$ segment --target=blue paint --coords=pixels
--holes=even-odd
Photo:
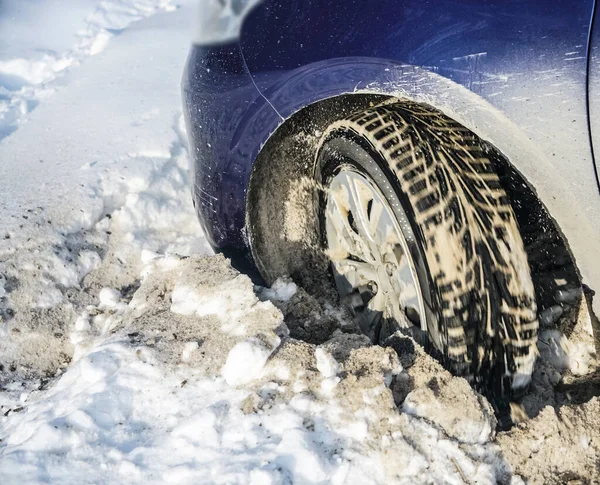
[[[194,47],[190,52],[183,78],[182,90],[185,117],[192,161],[193,199],[202,227],[209,242],[215,249],[244,249],[246,244],[242,231],[245,221],[245,196],[251,168],[259,150],[259,142],[275,129],[280,119],[272,108],[256,89],[244,64],[239,45],[235,43],[229,45],[213,47]]]
[[[594,0],[487,0],[381,0],[377,2],[366,0],[301,0],[267,1],[253,10],[244,22],[240,41],[222,46],[192,47],[183,81],[184,104],[194,168],[194,201],[208,239],[215,248],[245,252],[248,246],[244,236],[245,198],[252,165],[261,147],[284,118],[317,101],[344,93],[367,90],[397,94],[399,87],[406,92],[443,95],[444,84],[418,74],[431,72],[469,90],[503,114],[531,140],[552,152],[548,144],[567,128],[574,143],[585,143],[585,155],[571,163],[588,164],[591,174],[593,165],[590,147],[586,97],[587,43]]]

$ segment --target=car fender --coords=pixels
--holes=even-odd
[[[430,70],[389,60],[365,58],[332,59],[311,64],[282,75],[278,73],[257,75],[255,79],[263,94],[276,109],[282,120],[287,119],[302,108],[325,99],[346,94],[361,93],[383,94],[430,105],[454,119],[496,147],[523,176],[556,221],[566,240],[579,268],[583,281],[593,288],[600,288],[600,259],[595,256],[595,249],[600,239],[600,228],[589,215],[600,213],[600,201],[594,183],[586,186],[595,188],[586,194],[576,193],[565,183],[564,166],[552,162],[545,151],[533,142],[522,129],[508,118],[505,114],[478,95],[464,87]],[[600,305],[597,300],[594,305],[595,312],[600,315]],[[270,134],[265,133],[260,146],[265,144]]]

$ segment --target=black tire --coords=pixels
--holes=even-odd
[[[473,133],[436,110],[423,105],[402,102],[372,107],[332,124],[323,135],[316,155],[315,178],[327,187],[328,180],[338,164],[351,163],[371,178],[392,205],[398,200],[408,217],[417,241],[413,256],[420,270],[421,289],[426,306],[427,329],[432,341],[442,354],[446,366],[455,373],[469,378],[481,387],[503,396],[522,391],[529,384],[535,360],[538,327],[534,289],[520,232],[509,200],[500,183],[489,147]]]

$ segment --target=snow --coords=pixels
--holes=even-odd
[[[258,390],[262,395],[233,387],[260,375],[272,350],[279,345],[278,339],[252,338],[243,340],[231,348],[223,370],[224,378],[208,376],[184,362],[171,368],[161,365],[160,356],[148,343],[132,347],[126,335],[108,335],[94,343],[47,391],[33,392],[24,399],[24,409],[10,413],[2,422],[3,447],[0,459],[2,483],[37,483],[44,481],[71,483],[86,481],[110,483],[287,483],[292,480],[296,483],[361,483],[367,476],[352,463],[352,456],[332,452],[335,421],[329,422],[324,416],[339,414],[338,405],[317,402],[302,393],[287,403],[270,402],[280,386],[267,382]],[[153,261],[153,269],[147,269],[146,282],[158,276],[165,267]],[[184,345],[184,352],[197,352],[202,346],[197,341]],[[187,262],[182,259],[168,265],[178,273]],[[306,422],[319,416],[324,420],[321,424],[307,427]],[[372,472],[377,468],[376,460],[366,459],[361,464],[368,464]],[[261,407],[262,413],[247,409],[250,401]],[[251,283],[247,281],[246,291],[251,292]],[[352,471],[357,479],[347,479]]]
[[[274,346],[269,345],[257,338],[253,338],[239,343],[232,348],[229,353],[225,364],[221,372],[226,382],[232,386],[236,386],[249,383],[260,376],[268,359],[275,348],[279,345],[279,341],[276,341]]]
[[[260,297],[267,300],[274,300],[282,302],[288,301],[296,294],[297,290],[297,286],[293,281],[280,278],[278,278],[273,284],[270,288],[265,288],[261,290]]]
[[[199,347],[199,346],[198,342],[189,342],[185,344],[182,354],[182,362],[188,362],[190,359],[192,355]]]
[[[174,9],[170,0],[106,0],[102,1],[86,0],[62,0],[58,2],[41,2],[33,0],[6,0],[0,8],[0,138],[12,132],[38,103],[55,89],[45,86],[57,78],[67,68],[78,65],[87,57],[102,52],[111,38],[132,23],[158,11]]]
[[[318,369],[325,379],[328,379],[336,376],[339,371],[339,366],[337,362],[334,357],[322,348],[317,348],[315,353],[317,369]]]
[[[121,296],[120,292],[118,290],[110,288],[103,288],[99,294],[100,308],[113,308],[119,303]]]
[[[191,39],[193,12],[198,8],[194,0],[67,0],[52,2],[9,0],[0,5],[0,253],[0,484],[79,483],[313,484],[452,483],[522,483],[504,454],[519,447],[516,437],[501,449],[495,439],[495,418],[488,402],[463,380],[451,376],[409,339],[400,336],[396,346],[377,347],[355,332],[345,313],[330,302],[321,306],[289,279],[278,279],[271,288],[259,288],[209,248],[196,220],[189,193],[188,160],[180,103],[179,81]],[[545,360],[560,369],[585,374],[592,367],[590,342],[549,334],[555,344]],[[576,415],[573,420],[582,459],[596,452],[598,439],[593,430],[582,432]],[[324,321],[340,324],[323,341],[307,343],[294,338],[300,327],[307,338],[321,333]],[[236,23],[256,2],[210,2],[237,10]]]

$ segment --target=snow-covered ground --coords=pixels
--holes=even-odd
[[[538,415],[506,432],[496,433],[496,419],[490,404],[462,379],[452,377],[407,337],[395,336],[386,347],[373,347],[335,304],[315,300],[290,281],[280,281],[271,289],[256,288],[207,246],[194,214],[189,193],[185,136],[181,115],[179,81],[192,33],[195,0],[4,0],[0,5],[0,429],[0,484],[69,483],[377,484],[382,483],[561,483],[581,479],[594,483],[600,461],[599,399],[573,398],[558,386],[562,373],[574,382],[569,391],[586,395],[576,378],[594,373],[588,315],[582,311],[570,340],[551,329],[541,335],[541,357],[530,394],[512,416]]]

